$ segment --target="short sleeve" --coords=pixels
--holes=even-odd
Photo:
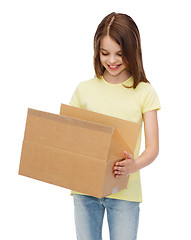
[[[72,96],[70,103],[71,106],[72,104],[72,106],[81,108],[81,103],[80,98],[79,87],[78,85],[75,91]]]
[[[143,98],[142,99],[141,110],[143,114],[149,111],[155,110],[159,110],[161,107],[159,98],[156,92],[153,87],[149,84],[149,87],[145,93]]]

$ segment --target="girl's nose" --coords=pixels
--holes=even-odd
[[[112,64],[116,63],[117,61],[117,60],[116,56],[111,55],[109,59],[109,63]]]

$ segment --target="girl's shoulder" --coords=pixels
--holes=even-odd
[[[154,88],[150,83],[141,82],[137,85],[136,89],[137,93],[138,100],[139,99],[142,111],[142,113],[146,113],[144,112],[149,111],[156,109],[160,109],[160,101],[158,96]]]
[[[138,94],[144,96],[148,95],[149,94],[156,94],[156,92],[153,86],[152,85],[152,84],[144,82],[140,82],[135,89],[135,90],[137,93]]]
[[[136,90],[141,91],[148,91],[153,88],[151,84],[147,82],[139,82],[139,83],[136,88]]]
[[[77,88],[81,89],[85,89],[88,88],[92,86],[93,87],[97,84],[99,83],[99,79],[97,77],[93,77],[95,78],[92,78],[88,80],[82,81],[78,84]]]

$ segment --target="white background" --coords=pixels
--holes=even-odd
[[[191,101],[190,86],[191,75],[190,70],[191,43],[190,28],[190,8],[189,1],[163,0],[159,1],[143,0],[94,1],[24,0],[0,0],[0,7],[0,147],[0,218],[1,222],[0,239],[7,240],[13,239],[28,240],[76,239],[73,214],[73,200],[68,190],[18,175],[20,156],[27,112],[28,107],[59,114],[60,103],[68,104],[77,84],[94,76],[93,61],[93,37],[98,24],[106,15],[113,11],[125,13],[131,16],[137,24],[141,34],[144,65],[147,77],[155,88],[160,98],[162,108],[159,112],[160,138],[160,155],[154,163],[142,171],[143,203],[141,204],[140,223],[138,235],[138,240],[185,239],[191,239],[189,216],[191,212],[190,203],[191,199],[190,188],[190,139],[191,129],[190,105]],[[103,239],[109,239],[106,220],[104,220]]]

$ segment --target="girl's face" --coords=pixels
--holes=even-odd
[[[108,36],[106,36],[102,38],[100,42],[100,59],[101,63],[109,74],[110,75],[114,77],[120,77],[120,75],[122,75],[126,74],[127,70],[125,65],[123,64],[121,48],[113,39]]]

